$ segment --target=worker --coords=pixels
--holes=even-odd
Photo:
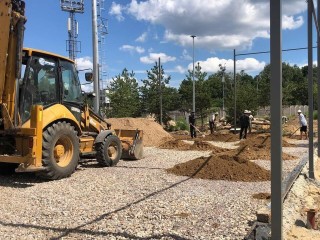
[[[249,117],[249,133],[251,133],[252,129],[252,122],[254,118],[251,111],[250,110],[248,111]]]
[[[242,139],[246,139],[248,127],[249,127],[249,112],[248,110],[244,110],[244,112],[242,116],[240,118],[240,128],[241,126],[240,133],[240,140]],[[244,131],[244,136],[243,134]]]
[[[213,112],[209,119],[209,125],[211,134],[213,134],[214,131],[216,127],[216,123],[218,114],[216,111],[214,114]]]
[[[300,140],[302,140],[302,134],[304,131],[305,135],[305,139],[308,139],[307,126],[307,121],[304,115],[304,113],[303,115],[301,111],[299,108],[298,112],[300,127]]]
[[[189,116],[189,120],[190,132],[191,138],[196,138],[196,134],[195,123],[195,112],[191,112],[191,114]]]

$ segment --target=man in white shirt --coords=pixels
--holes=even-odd
[[[307,126],[307,121],[305,117],[302,113],[300,109],[299,108],[298,112],[300,127],[300,139],[302,139],[302,134],[304,131],[305,135],[305,139],[308,139]]]
[[[252,129],[252,122],[254,118],[251,111],[248,111],[249,117],[249,133],[251,133]]]
[[[209,119],[209,125],[211,134],[213,134],[215,127],[215,121],[216,123],[218,113],[216,112],[217,113],[212,113],[212,114]]]

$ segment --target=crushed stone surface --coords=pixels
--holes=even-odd
[[[53,181],[44,181],[29,173],[0,176],[0,225],[1,239],[160,239],[164,240],[179,239],[243,239],[256,219],[256,212],[259,208],[270,205],[270,154],[269,135],[252,134],[245,140],[239,141],[238,136],[231,134],[208,136],[204,138],[192,139],[188,136],[175,136],[164,131],[160,125],[150,120],[129,119],[110,121],[116,129],[118,121],[126,130],[130,127],[144,130],[145,157],[137,161],[120,161],[117,166],[109,168],[100,168],[94,159],[82,160],[76,172],[69,178]],[[287,236],[298,236],[291,228],[299,218],[304,219],[299,206],[304,204],[301,200],[306,193],[305,188],[307,182],[300,176],[294,185],[284,205],[284,229]],[[307,141],[301,141],[291,138],[284,143],[283,153],[292,156],[283,161],[284,178],[291,172],[301,158],[307,154]],[[200,167],[204,171],[202,177],[184,173],[198,171]],[[241,165],[256,166],[248,172],[239,167]],[[169,172],[179,166],[185,166],[185,171]],[[217,176],[208,178],[218,166]],[[236,178],[236,172],[244,172]]]

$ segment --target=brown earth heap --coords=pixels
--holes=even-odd
[[[242,141],[238,143],[239,147],[235,150],[231,150],[227,153],[231,156],[237,156],[244,159],[249,160],[258,160],[256,159],[271,160],[271,138],[269,133],[258,134],[256,133],[252,133],[247,135],[247,139],[243,139]],[[222,134],[217,132],[211,135],[206,135],[205,138],[197,138],[197,142],[202,142],[202,146],[205,143],[202,141],[213,141],[232,142],[239,141],[239,134],[227,133]],[[191,149],[186,146],[184,147],[188,149],[183,149],[177,145],[166,143],[160,146],[164,148],[169,148],[183,150],[188,150]],[[296,157],[286,153],[282,153],[283,160],[296,160]],[[190,136],[182,135],[171,135],[180,141],[184,139],[187,140],[191,140]],[[284,140],[283,139],[282,146],[285,147],[292,147],[296,145],[291,144]],[[219,148],[212,146],[213,153],[220,153]],[[195,148],[192,150],[202,150],[201,148]],[[209,150],[208,148],[203,150]],[[173,140],[170,142],[174,142]]]
[[[260,159],[267,160],[271,160],[271,143],[270,134],[249,134],[246,139],[243,140],[238,143],[239,147],[237,149],[229,150],[225,149],[218,151],[220,148],[213,146],[214,150],[209,158],[198,158],[175,166],[166,170],[170,173],[183,176],[187,176],[197,178],[216,180],[242,181],[246,182],[253,181],[270,181],[270,171],[269,171],[250,161]],[[193,145],[182,142],[183,136],[178,136],[178,140],[165,143],[160,146],[165,147],[176,148],[180,150],[190,150]],[[238,141],[238,135],[230,134],[217,134],[205,137],[204,140],[220,139],[217,141],[229,141],[231,142]],[[285,153],[283,153],[283,159],[286,160],[296,159],[295,157]],[[199,138],[194,142],[199,145],[205,143]],[[283,146],[296,146],[284,141],[283,141]],[[185,136],[186,140],[190,140],[188,136]],[[180,143],[181,145],[173,143]]]
[[[163,127],[152,119],[142,118],[110,118],[106,120],[108,121],[107,122],[111,123],[111,128],[114,129],[122,129],[137,130],[135,129],[143,130],[143,145],[148,147],[153,146],[158,146],[162,143],[169,140],[173,139],[173,137],[163,129]]]
[[[254,134],[250,136],[245,140],[242,140],[239,144],[239,148],[235,151],[235,155],[244,157],[248,160],[258,160],[256,159],[270,160],[271,158],[271,139],[270,134]],[[282,155],[283,160],[296,160],[296,157],[283,152]],[[283,147],[287,147],[296,146],[294,145],[289,143],[283,140],[282,145]]]
[[[175,140],[170,140],[163,143],[158,146],[161,148],[168,149],[172,149],[184,151],[188,150],[205,151],[211,151],[217,153],[228,151],[229,150],[225,149],[214,146],[211,144],[210,143],[199,140],[195,140],[193,144],[190,143],[190,144],[183,141],[182,140],[174,139]]]
[[[271,194],[269,193],[256,193],[258,194],[253,194],[253,196],[252,197],[256,199],[267,199],[267,200],[271,198]]]
[[[182,176],[186,176],[194,178],[217,180],[240,181],[246,182],[269,181],[271,176],[270,171],[262,168],[256,164],[249,161],[245,161],[234,156],[223,155],[225,156],[214,156],[197,158],[187,162],[176,165],[172,168],[166,170],[170,173]]]

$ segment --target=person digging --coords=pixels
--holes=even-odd
[[[189,116],[189,122],[190,132],[191,138],[196,138],[196,134],[195,123],[196,119],[195,118],[195,114],[196,113],[192,112],[191,113]]]
[[[249,117],[249,113],[246,109],[243,114],[240,118],[240,128],[241,126],[240,133],[240,140],[245,139],[246,139],[247,135],[247,131],[250,123]]]
[[[305,139],[308,139],[307,125],[307,121],[304,115],[304,113],[303,115],[301,111],[299,108],[298,112],[300,127],[300,140],[302,140],[302,136],[304,132],[305,136]]]

